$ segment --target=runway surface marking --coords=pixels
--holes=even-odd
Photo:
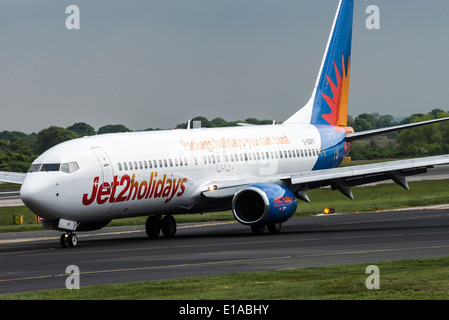
[[[415,235],[410,233],[398,233],[396,234],[370,235],[331,237],[317,237],[297,239],[277,240],[262,240],[252,241],[234,242],[218,243],[204,244],[182,245],[157,246],[141,248],[123,249],[111,249],[88,251],[89,254],[96,253],[119,252],[145,251],[148,250],[173,249],[180,248],[197,248],[206,247],[229,246],[271,244],[292,243],[312,241],[337,240],[348,239],[361,239],[378,238],[397,237]],[[22,251],[0,253],[0,255],[28,254],[26,256],[39,255],[51,254],[47,253],[42,254],[42,252],[55,251],[54,247],[49,249]],[[77,254],[84,254],[87,252],[78,248],[81,250],[60,251],[57,253],[61,255],[68,254],[72,255]],[[425,233],[426,234],[444,234],[449,233],[449,232]]]
[[[26,238],[10,239],[0,240],[0,244],[22,243],[25,242],[45,241],[50,240],[59,240],[59,235],[54,237],[46,237]],[[145,232],[145,230],[126,230],[128,231],[105,232],[90,234],[78,235],[78,238],[84,238],[98,236],[104,236],[115,235],[128,234]],[[199,224],[180,226],[176,229],[183,229],[203,227],[232,224],[237,223],[236,221],[232,221],[228,222],[219,222]]]
[[[83,272],[78,273],[81,275],[86,275],[106,273],[124,272],[141,271],[158,269],[191,267],[198,266],[202,266],[222,264],[227,264],[247,262],[256,262],[274,260],[291,259],[293,256],[285,256],[281,257],[260,258],[244,259],[222,261],[217,261],[197,263],[185,264],[170,265],[160,266],[144,267],[130,268],[116,269],[102,270]],[[26,280],[31,280],[47,278],[58,277],[66,277],[69,275],[66,273],[62,274],[52,275],[46,275],[30,277],[7,279],[0,280],[0,282],[6,282]]]
[[[298,259],[314,257],[336,256],[343,255],[354,255],[374,253],[385,252],[394,252],[416,250],[445,249],[449,248],[449,244],[445,246],[432,246],[408,248],[401,248],[383,249],[373,250],[351,251],[317,254],[294,255],[262,258],[240,259],[234,260],[216,261],[204,262],[200,263],[180,264],[159,266],[113,269],[102,270],[82,272],[78,273],[81,275],[86,275],[110,273],[131,272],[151,270],[160,269],[193,267],[224,264],[243,263],[248,263],[266,261],[273,261],[291,259]],[[64,274],[46,275],[8,279],[4,279],[0,280],[0,283],[18,281],[44,279],[44,278],[67,277],[67,273]]]

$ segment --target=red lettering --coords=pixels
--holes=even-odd
[[[168,203],[173,198],[177,191],[180,185],[181,179],[178,179],[178,181],[176,184],[176,179],[173,179],[173,186],[171,190],[171,194],[169,198],[165,200],[165,203]]]
[[[87,206],[91,204],[95,201],[100,205],[109,201],[109,203],[128,201],[137,199],[137,200],[153,198],[165,198],[165,203],[170,202],[175,196],[180,197],[185,193],[187,178],[172,179],[172,178],[167,179],[167,175],[165,173],[162,179],[157,180],[157,172],[151,172],[150,181],[144,180],[139,183],[139,182],[135,180],[135,174],[132,175],[132,179],[128,174],[123,175],[120,180],[118,176],[114,176],[112,183],[110,182],[104,182],[99,185],[99,177],[94,177],[91,194],[83,194],[82,201],[83,205]],[[116,187],[123,187],[120,191]],[[116,193],[120,194],[116,197]]]
[[[167,179],[166,183],[168,184],[164,187],[164,189],[162,193],[162,197],[165,198],[169,197],[172,186],[172,181],[171,179]]]
[[[145,198],[148,198],[151,190],[152,189],[153,175],[155,173],[151,172],[150,179],[149,183],[148,184],[147,192],[145,196]],[[157,177],[157,172],[156,175]]]
[[[126,182],[126,185],[122,191],[120,193],[116,200],[116,202],[120,202],[128,200],[126,199],[128,198],[124,195],[127,193],[131,183],[129,175],[125,174],[126,175],[123,175],[120,181],[120,186],[123,186]]]
[[[110,198],[108,197],[111,191],[110,185],[108,182],[104,182],[101,186],[99,192],[98,190],[97,199],[97,203],[99,204],[103,204]],[[107,196],[106,198],[102,198],[103,196]]]
[[[182,196],[185,191],[185,186],[183,185],[187,182],[187,178],[183,178],[181,182],[180,189],[181,187],[181,189],[180,193],[179,191],[177,195],[178,197]]]
[[[109,202],[112,203],[116,201],[115,194],[117,186],[119,185],[118,176],[116,175],[115,177],[114,175],[113,186],[110,197],[109,198]]]
[[[131,182],[131,188],[128,196],[126,200],[129,201],[132,195],[134,189],[134,196],[132,198],[133,201],[135,199],[139,188],[139,184],[136,180],[135,182],[135,175],[134,173]]]
[[[159,198],[161,195],[164,187],[166,176],[166,174],[164,174],[164,178],[161,180],[157,181],[156,187],[154,193],[154,198]]]
[[[139,187],[139,189],[137,195],[137,199],[140,200],[144,198],[147,192],[148,186],[146,180],[142,181]]]
[[[93,186],[92,193],[89,199],[88,196],[88,194],[83,194],[82,203],[87,206],[88,205],[92,204],[95,199],[97,195],[98,187],[99,177],[95,177],[93,181]]]

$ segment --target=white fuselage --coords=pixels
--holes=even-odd
[[[82,222],[104,220],[142,215],[163,214],[195,213],[229,208],[230,203],[204,203],[201,193],[210,186],[225,181],[243,179],[250,182],[251,177],[271,176],[313,170],[319,156],[328,160],[328,167],[335,167],[334,144],[323,144],[319,130],[314,125],[271,125],[208,129],[199,129],[110,134],[82,138],[62,143],[48,150],[35,160],[21,188],[21,195],[24,202],[33,212],[47,220],[65,219]]]

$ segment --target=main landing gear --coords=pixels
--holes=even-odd
[[[65,232],[67,233],[63,233],[60,238],[60,243],[62,248],[72,247],[76,247],[78,243],[78,240],[77,235],[71,232]]]
[[[280,232],[281,228],[281,223],[277,223],[273,224],[269,224],[265,225],[266,224],[261,224],[251,225],[251,229],[254,234],[256,235],[260,235],[264,233],[265,232],[265,228],[267,228],[269,233],[272,234],[276,234]]]
[[[146,222],[146,233],[150,239],[156,239],[159,235],[162,229],[163,235],[167,238],[171,238],[175,236],[177,227],[175,218],[170,215],[168,215],[163,218],[159,215],[155,216],[149,216]]]

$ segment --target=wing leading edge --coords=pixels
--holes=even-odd
[[[409,176],[426,173],[430,169],[436,166],[449,164],[449,155],[438,156],[395,161],[388,162],[337,168],[307,172],[293,173],[287,176],[273,176],[269,179],[266,177],[244,183],[242,179],[234,181],[222,181],[222,184],[218,183],[215,191],[205,190],[201,193],[207,198],[231,198],[240,189],[252,183],[265,183],[269,182],[282,184],[286,186],[300,199],[309,203],[310,201],[306,193],[308,190],[330,186],[333,190],[337,190],[349,198],[353,200],[354,198],[350,187],[358,186],[381,181],[392,180],[402,187],[408,190],[409,188],[406,178]]]
[[[26,173],[9,172],[1,171],[0,172],[0,182],[14,183],[17,184],[23,184],[24,178],[25,180]]]

